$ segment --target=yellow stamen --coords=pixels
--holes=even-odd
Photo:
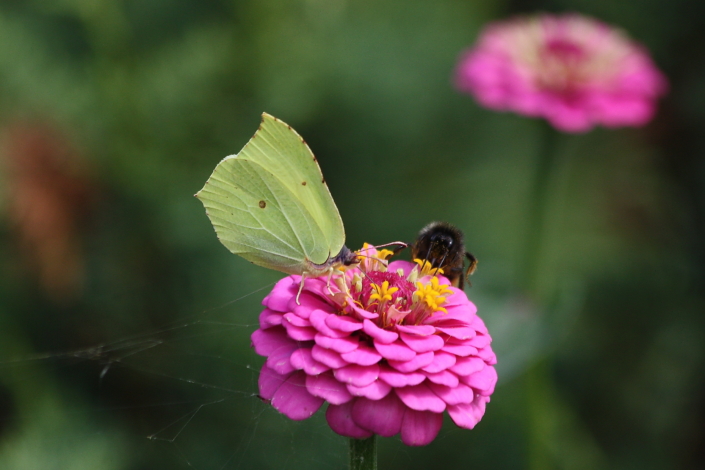
[[[448,289],[449,285],[439,285],[438,277],[433,277],[428,285],[421,282],[416,282],[417,288],[415,292],[415,296],[420,302],[425,304],[432,312],[439,311],[447,313],[447,310],[441,306],[446,302],[446,295],[452,293],[452,289]]]
[[[367,243],[363,243],[363,248],[355,252],[357,256],[358,264],[356,265],[362,272],[379,271],[386,272],[388,261],[385,259],[394,253],[389,250],[385,250],[377,251],[375,247]]]
[[[353,276],[352,283],[351,283],[357,293],[362,291],[362,277],[357,273],[356,272]]]
[[[413,284],[415,284],[416,283],[419,276],[419,270],[418,266],[415,266],[411,271],[408,277],[407,276],[407,280]],[[400,274],[401,277],[404,274]]]
[[[433,268],[432,264],[426,260],[414,259],[414,260],[419,266],[420,271],[419,276],[422,277],[428,275],[434,276],[438,274],[442,274],[444,273],[443,269],[439,267],[437,268]]]
[[[394,254],[395,253],[391,250],[385,249],[381,249],[383,250],[377,252],[376,257],[383,260],[388,260],[386,259]]]
[[[389,282],[384,280],[381,286],[372,283],[371,286],[375,292],[371,294],[369,300],[372,301],[376,300],[382,303],[385,301],[392,301],[392,295],[400,289],[397,287],[389,287]]]

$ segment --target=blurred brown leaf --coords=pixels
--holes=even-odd
[[[81,222],[85,217],[95,190],[87,175],[87,169],[77,150],[58,129],[45,123],[29,122],[14,122],[3,129],[2,156],[5,161],[9,220],[25,263],[38,279],[42,288],[53,301],[61,303],[69,302],[81,294],[84,274],[84,260],[81,243]]]

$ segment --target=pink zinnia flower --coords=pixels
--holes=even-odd
[[[475,47],[464,54],[457,69],[455,82],[458,89],[472,94],[482,105],[495,110],[508,110],[534,117],[543,117],[559,130],[570,132],[584,132],[599,124],[609,127],[640,126],[648,122],[654,114],[656,99],[667,91],[666,79],[655,66],[644,48],[631,40],[622,32],[596,20],[575,14],[523,17],[490,24],[483,30]]]
[[[260,316],[260,328],[251,335],[256,353],[267,357],[259,376],[260,395],[289,418],[299,420],[309,418],[327,401],[326,419],[337,434],[360,439],[373,435],[390,436],[400,433],[406,445],[426,445],[435,438],[441,426],[445,410],[459,427],[471,429],[481,420],[496,384],[496,357],[490,346],[491,338],[475,307],[461,290],[449,286],[447,279],[427,267],[420,271],[415,264],[403,261],[383,262],[391,252],[366,246],[361,252],[364,257],[359,265],[335,276],[329,284],[325,278],[306,279],[298,304],[296,299],[301,277],[294,275],[280,280],[263,302],[266,307]]]

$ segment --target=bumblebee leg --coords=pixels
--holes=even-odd
[[[468,276],[472,275],[476,269],[478,262],[476,258],[470,253],[466,251],[465,255],[469,263],[468,270],[467,268],[466,275]]]
[[[469,263],[468,267],[465,273],[464,280],[468,280],[468,284],[471,285],[468,278],[474,273],[477,267],[478,262],[476,258],[470,253],[466,251],[465,255]],[[461,284],[462,286],[462,281]]]
[[[451,267],[453,268],[448,268],[444,275],[451,283],[452,286],[463,290],[464,284],[464,278],[465,272],[463,268]]]

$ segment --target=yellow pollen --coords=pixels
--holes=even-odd
[[[394,254],[395,253],[391,250],[385,249],[380,250],[382,251],[377,252],[376,257],[383,260],[388,260],[386,259]]]
[[[358,268],[363,272],[377,271],[386,272],[388,263],[387,258],[393,255],[393,251],[384,249],[379,251],[378,252],[375,246],[365,242],[360,250],[356,251],[355,254],[358,262],[356,266]]]
[[[432,312],[441,311],[447,313],[446,309],[442,307],[446,300],[445,295],[452,293],[452,290],[448,289],[449,285],[439,285],[438,277],[433,277],[430,283],[425,285],[421,282],[416,282],[417,288],[415,294],[419,301],[425,304]]]
[[[443,269],[439,267],[437,268],[433,268],[431,263],[425,260],[417,259],[413,260],[419,265],[420,271],[419,276],[422,277],[428,275],[434,276],[438,274],[442,274],[444,273]]]
[[[357,256],[358,263],[359,262],[364,262],[368,257],[365,255],[363,255],[360,253],[372,247],[373,246],[366,242],[363,242],[363,246],[360,250],[354,251]]]
[[[381,286],[373,283],[371,285],[375,292],[371,294],[369,300],[372,301],[376,300],[380,303],[383,303],[385,301],[392,301],[392,295],[400,289],[396,287],[389,287],[389,282],[384,280]]]

